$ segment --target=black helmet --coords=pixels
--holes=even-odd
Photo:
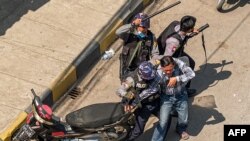
[[[150,28],[150,19],[146,19],[148,20],[143,20],[139,26],[145,27],[146,28]],[[139,13],[135,15],[134,19],[144,19],[148,17],[148,15],[144,13]]]

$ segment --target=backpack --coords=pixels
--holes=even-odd
[[[177,32],[175,31],[175,27],[181,23],[178,21],[172,21],[174,22],[170,23],[160,35],[157,39],[158,47],[159,51],[159,55],[163,55],[165,51],[167,37],[168,38],[172,36],[178,40],[179,40],[181,44],[183,42],[181,38]]]

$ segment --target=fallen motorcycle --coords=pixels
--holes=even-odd
[[[51,107],[46,105],[42,104],[40,97],[36,95],[33,89],[31,89],[32,93],[34,97],[32,103],[32,111],[28,115],[25,124],[12,135],[12,141],[22,141],[37,140],[48,141],[52,140],[71,141],[92,141],[119,140],[124,140],[127,136],[133,124],[134,117],[133,113],[124,113],[123,106],[119,103],[107,103],[95,104],[87,106],[75,111],[68,114],[65,118],[66,122],[62,122],[59,117],[56,117],[53,113]]]

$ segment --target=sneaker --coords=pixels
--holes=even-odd
[[[191,89],[189,88],[187,89],[188,97],[192,97],[196,95],[196,89]]]
[[[181,139],[185,140],[189,139],[189,134],[187,132],[183,131],[180,135]]]

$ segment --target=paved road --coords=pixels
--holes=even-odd
[[[1,62],[0,67],[0,116],[0,133],[6,129],[11,123],[15,121],[20,112],[24,111],[30,104],[31,100],[31,94],[30,89],[33,88],[40,96],[44,90],[49,87],[54,80],[64,71],[81,52],[96,35],[111,19],[121,8],[127,1],[125,0],[116,0],[116,2],[109,0],[102,1],[96,0],[83,1],[75,0],[21,0],[0,0],[0,58]]]
[[[200,35],[194,38],[189,41],[186,50],[196,61],[196,77],[191,85],[198,90],[198,95],[193,98],[189,99],[190,106],[189,115],[190,113],[189,121],[190,119],[188,130],[191,136],[190,141],[223,141],[223,124],[250,124],[249,106],[250,60],[246,59],[250,56],[249,48],[250,32],[250,6],[249,2],[241,5],[241,6],[227,13],[218,13],[215,9],[217,1],[198,0],[182,0],[181,4],[164,13],[152,18],[151,30],[158,36],[163,29],[173,20],[178,20],[183,16],[188,14],[197,17],[197,27],[209,22],[210,27],[204,32],[207,50],[208,63],[204,71],[204,53],[201,44],[201,39]],[[92,80],[92,83],[87,85],[83,83],[81,88],[85,90],[83,94],[74,99],[69,98],[63,103],[61,108],[57,110],[56,114],[64,117],[69,112],[84,106],[94,103],[101,103],[106,102],[119,101],[119,99],[114,93],[115,89],[119,86],[118,72],[119,64],[118,58],[119,50],[113,58],[109,62],[100,61],[97,66],[92,72],[95,76]],[[148,140],[151,136],[153,123],[157,121],[155,118],[151,118],[144,135],[138,139],[142,141]],[[177,120],[174,120],[168,135],[168,140],[173,141],[180,140],[174,130],[174,126]],[[169,0],[156,6],[156,9],[160,9],[170,4],[174,0]],[[113,47],[118,47],[121,43],[120,39]]]

